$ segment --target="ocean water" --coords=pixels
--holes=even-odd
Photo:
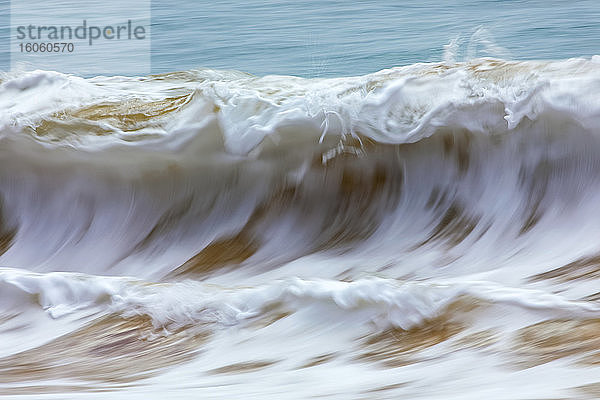
[[[0,399],[51,399],[591,399],[600,398],[600,107],[599,4],[593,2],[477,1],[452,4],[372,2],[177,2],[152,4],[152,74],[99,76],[22,68],[0,73]]]
[[[300,76],[310,78],[361,75],[392,67],[442,60],[445,46],[454,41],[459,44],[458,59],[488,56],[521,60],[590,57],[598,53],[597,41],[600,36],[600,7],[596,1],[545,1],[463,0],[451,2],[429,1],[362,1],[352,2],[337,0],[268,1],[263,0],[198,2],[186,0],[176,0],[168,3],[155,1],[152,5],[153,23],[153,72],[160,73],[191,69],[202,67],[243,71],[258,75],[276,74]]]
[[[590,57],[598,53],[597,39],[600,34],[600,8],[594,0],[572,1],[458,1],[454,2],[418,1],[399,2],[386,0],[350,2],[338,0],[324,2],[315,0],[285,1],[252,0],[246,1],[205,1],[176,0],[169,2],[150,1],[152,46],[151,57],[151,71],[156,74],[202,68],[236,70],[258,75],[290,75],[310,78],[362,75],[388,68],[426,62],[437,62],[443,59],[445,46],[455,43],[455,59],[462,60],[486,56],[523,60]],[[0,38],[9,38],[10,0],[0,0]],[[4,71],[10,67],[8,40],[0,40],[0,66]],[[118,7],[108,6],[101,12],[107,21],[118,21],[123,18]],[[60,16],[69,0],[52,0],[41,3]],[[21,12],[34,6],[24,2]],[[90,63],[108,55],[100,53]],[[121,73],[115,64],[113,75]]]

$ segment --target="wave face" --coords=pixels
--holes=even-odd
[[[596,217],[600,196],[600,61],[596,58],[546,62],[481,59],[463,63],[416,64],[356,77],[312,80],[286,76],[257,77],[234,71],[197,70],[138,78],[113,77],[81,78],[43,70],[2,75],[0,85],[0,316],[0,396],[30,394],[42,397],[68,392],[75,396],[126,395],[132,399],[154,393],[231,398],[253,393],[260,398],[306,398],[312,396],[383,398],[584,398],[598,392],[599,339],[600,219]],[[510,395],[502,391],[505,387],[520,387]]]

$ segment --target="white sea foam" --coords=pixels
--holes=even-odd
[[[378,278],[369,278],[351,282],[324,280],[287,279],[253,287],[222,287],[191,281],[168,284],[148,284],[131,278],[99,277],[68,273],[56,273],[38,274],[12,269],[2,269],[0,273],[0,283],[11,285],[35,297],[42,308],[55,318],[84,309],[96,309],[125,316],[146,315],[152,318],[156,326],[185,326],[199,323],[236,324],[261,315],[271,306],[276,304],[287,310],[297,311],[305,307],[321,306],[325,312],[337,313],[337,320],[343,319],[346,313],[367,311],[368,319],[364,322],[374,322],[382,329],[389,327],[408,329],[418,326],[446,311],[446,307],[464,297],[493,304],[508,304],[523,308],[551,311],[552,316],[599,317],[600,307],[586,302],[571,301],[561,296],[538,290],[504,287],[493,282],[407,282]]]
[[[463,63],[420,64],[386,70],[365,76],[329,79],[305,79],[281,76],[254,77],[234,72],[190,71],[182,79],[176,75],[153,78],[97,78],[85,80],[77,77],[42,71],[24,72],[6,78],[0,87],[0,106],[3,111],[3,125],[36,125],[51,116],[93,105],[111,104],[149,102],[183,94],[191,95],[191,102],[169,113],[167,118],[155,119],[148,131],[172,133],[160,139],[166,145],[178,131],[177,126],[200,123],[209,119],[217,120],[228,151],[237,154],[247,154],[254,149],[267,137],[274,139],[288,134],[305,135],[308,140],[328,135],[337,137],[363,135],[384,143],[402,143],[413,142],[432,135],[440,127],[457,127],[484,134],[510,132],[525,120],[535,120],[556,113],[580,122],[585,127],[592,130],[599,125],[600,112],[594,98],[600,84],[597,62],[581,59],[553,62],[515,62],[491,59],[481,59]],[[131,145],[131,141],[124,141],[123,127],[114,126],[111,115],[106,115],[104,128],[112,125],[113,134],[106,137],[79,135],[84,137],[65,136],[62,144],[75,144],[91,150],[94,146]],[[147,140],[139,140],[136,145],[146,145]]]

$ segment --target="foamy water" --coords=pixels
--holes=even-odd
[[[600,147],[600,63],[596,57],[547,62],[482,59],[456,63],[449,52],[445,62],[416,64],[349,78],[313,79],[203,69],[138,78],[116,77],[82,78],[46,71],[4,73],[0,87],[0,332],[0,395],[9,398],[20,395],[36,398],[348,398],[532,399],[597,397],[600,389],[599,219]]]

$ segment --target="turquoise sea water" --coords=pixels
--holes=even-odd
[[[395,66],[442,60],[445,45],[458,38],[458,60],[473,56],[492,56],[514,59],[559,59],[597,55],[600,33],[600,2],[591,0],[579,1],[501,1],[479,0],[450,2],[428,1],[345,1],[289,0],[208,1],[174,0],[166,2],[152,1],[152,72],[157,73],[198,68],[234,69],[256,74],[286,74],[307,77],[322,77],[363,74]],[[0,35],[7,37],[10,1],[1,0],[0,5]],[[0,42],[0,69],[7,69],[7,40]],[[59,8],[61,0],[51,0]]]

